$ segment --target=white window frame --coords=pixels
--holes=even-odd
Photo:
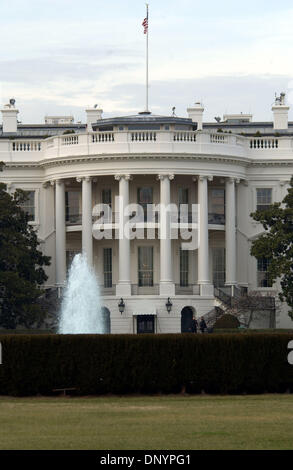
[[[137,283],[139,287],[153,287],[155,284],[155,265],[154,267],[155,259],[155,249],[154,245],[146,244],[141,244],[137,245],[137,278],[138,282]],[[145,248],[152,249],[152,285],[144,285],[140,286],[139,283],[139,279],[140,268],[139,270],[140,261],[139,254],[140,248]],[[141,272],[143,271],[142,269]],[[147,270],[150,271],[151,271],[151,270]]]
[[[75,192],[79,194],[79,200],[78,198],[79,206],[79,213],[78,215],[82,216],[82,190],[79,188],[73,187],[75,188],[70,187],[66,187],[65,192],[65,213],[66,223],[68,222],[66,216],[67,209],[66,202],[66,193],[73,192]]]
[[[104,288],[113,288],[113,247],[109,246],[104,246],[102,247],[103,259],[103,282]],[[111,250],[111,271],[105,271],[105,250]],[[106,273],[111,273],[111,286],[105,286],[105,274],[108,274]]]
[[[259,259],[256,259],[256,283],[257,289],[263,290],[261,289],[266,289],[270,290],[273,289],[273,284],[270,286],[260,286],[259,283],[259,274],[262,273],[267,273],[267,271],[260,271],[258,268]]]
[[[190,275],[190,258],[189,253],[190,255],[190,250],[182,250],[180,247],[179,250],[179,283],[180,287],[188,287],[190,283],[189,281]],[[181,258],[183,252],[184,252],[186,257],[188,258],[186,259],[187,265],[187,269],[181,269],[181,261],[183,261],[184,263],[185,260]],[[183,275],[187,275],[187,285],[184,281],[181,285],[181,275],[182,275],[184,279],[185,276]]]
[[[219,224],[223,226],[224,227],[225,226],[226,216],[226,195],[225,186],[215,185],[213,186],[209,186],[208,191],[208,214],[215,214],[217,213],[213,212],[212,203],[212,192],[213,190],[218,191],[222,191],[223,193],[224,198],[223,207],[223,214],[218,214],[224,217],[224,224]]]
[[[271,292],[275,292],[276,290],[276,283],[273,284],[272,287],[258,287],[258,263],[256,258],[251,256],[251,262],[249,266],[249,270],[251,282],[248,282],[249,291],[250,290],[252,290],[258,292],[266,292],[264,293]]]
[[[33,186],[23,186],[15,185],[15,190],[19,189],[26,192],[33,192],[35,193],[34,202],[34,220],[28,221],[29,225],[37,226],[40,225],[39,214],[39,203],[40,193],[40,189]]]
[[[276,189],[277,191],[276,183],[271,181],[259,181],[254,183],[251,187],[252,195],[252,200],[250,210],[250,212],[255,212],[257,209],[257,189],[272,189],[272,204],[277,200],[276,197]]]
[[[256,187],[255,192],[256,190],[256,206],[255,204],[256,210],[257,210],[258,205],[268,206],[268,207],[272,204],[273,204],[274,199],[273,198],[273,188],[271,187],[266,187],[260,186],[262,187]],[[270,190],[271,192],[271,201],[270,203],[262,204],[258,204],[258,190],[259,191],[261,190]]]
[[[213,284],[216,276],[215,273],[222,273],[224,274],[223,279],[224,282],[222,286],[218,285],[217,287],[223,287],[225,286],[226,278],[226,250],[225,246],[217,245],[214,246],[212,246],[212,253],[211,251],[212,257],[212,263],[213,267],[212,272]],[[215,255],[215,250],[220,250],[223,252],[221,253],[223,264],[223,268],[222,270],[218,270],[216,271],[215,259],[216,253]]]

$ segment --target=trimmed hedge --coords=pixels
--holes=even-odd
[[[288,342],[293,339],[293,334],[233,334],[209,335],[183,334],[169,335],[0,335],[0,341],[2,345],[2,365],[0,365],[0,394],[13,396],[50,395],[54,389],[76,387],[80,395],[149,393],[178,393],[185,389],[187,393],[223,393],[227,394],[277,392],[293,391],[293,367],[288,364]]]

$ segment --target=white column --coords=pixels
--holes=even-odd
[[[86,255],[88,263],[91,267],[93,264],[93,247],[92,224],[92,180],[90,177],[82,178],[82,251],[84,255]]]
[[[56,284],[60,287],[65,285],[66,279],[66,236],[65,213],[65,185],[63,180],[57,180],[55,184],[55,213],[56,235]]]
[[[126,223],[129,221],[129,217],[125,214],[125,210],[129,203],[129,181],[132,177],[129,175],[116,175],[115,179],[119,181],[119,228],[119,278],[118,283],[116,287],[116,296],[131,296],[130,262],[130,237],[125,228]],[[117,207],[115,210],[117,211]]]
[[[160,180],[160,295],[167,296],[171,296],[175,295],[175,286],[173,278],[172,265],[172,245],[170,225],[171,223],[171,214],[169,210],[166,210],[171,203],[170,186],[170,181],[174,179],[174,175],[158,175],[158,179]]]
[[[208,181],[212,181],[213,178],[210,176],[198,176],[198,193],[199,215],[199,237],[198,260],[198,283],[200,286],[200,295],[205,296],[213,295],[213,286],[211,283],[209,271],[209,246],[208,223]]]
[[[226,285],[231,286],[232,296],[234,295],[234,288],[233,286],[237,284],[236,279],[236,228],[235,224],[236,214],[235,187],[235,178],[227,178],[225,185],[225,198],[226,202],[225,215],[226,220],[225,225],[226,253]]]

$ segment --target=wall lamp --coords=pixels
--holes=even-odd
[[[119,312],[122,314],[124,312],[125,308],[125,303],[123,299],[124,298],[121,298],[119,303],[118,304]]]
[[[168,296],[168,299],[166,303],[166,308],[168,313],[170,313],[172,309],[172,305],[173,305],[170,298]]]

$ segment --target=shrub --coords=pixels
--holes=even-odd
[[[161,393],[179,393],[184,387],[188,393],[256,393],[293,391],[293,367],[288,364],[288,342],[293,339],[293,334],[229,334],[199,335],[201,334],[150,335],[0,335],[2,347],[2,365],[0,365],[0,395],[20,396],[41,394],[46,395],[52,394],[54,389],[75,387],[80,395],[100,394]]]
[[[238,319],[234,315],[228,314],[224,314],[224,315],[217,319],[216,323],[215,321],[214,329],[231,329],[238,328],[240,325],[240,323]]]

